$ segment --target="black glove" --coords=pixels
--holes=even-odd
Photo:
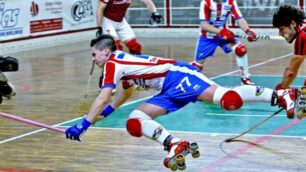
[[[149,21],[150,24],[153,25],[157,23],[159,24],[160,23],[163,21],[163,17],[157,12],[153,12]]]
[[[96,37],[98,37],[96,38],[100,37],[103,33],[102,27],[97,27]]]

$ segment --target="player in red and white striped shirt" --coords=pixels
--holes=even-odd
[[[199,69],[185,62],[181,62],[171,59],[167,59],[159,57],[146,55],[132,55],[118,50],[112,37],[108,35],[104,35],[92,41],[92,53],[94,61],[97,65],[101,66],[105,65],[104,78],[101,91],[93,103],[87,115],[80,123],[68,128],[65,132],[67,139],[80,141],[80,137],[98,118],[103,119],[112,113],[130,97],[132,93],[132,83],[147,88],[151,88],[159,91],[159,93],[150,98],[136,109],[131,112],[126,124],[126,128],[130,135],[137,137],[144,136],[161,144],[168,153],[164,161],[165,167],[172,169],[172,165],[177,155],[185,156],[191,152],[190,145],[188,141],[173,136],[160,124],[154,119],[160,116],[176,111],[192,102],[200,101],[216,103],[226,110],[236,110],[240,108],[244,102],[266,102],[272,105],[289,105],[284,107],[286,109],[288,117],[294,117],[295,96],[291,96],[296,94],[294,89],[279,90],[277,91],[252,85],[247,85],[241,86],[231,89],[220,86],[215,83],[202,74]],[[111,96],[111,91],[116,87],[122,87],[124,88],[117,92],[111,104],[108,104]],[[183,121],[185,119],[178,119],[177,122]]]
[[[276,86],[276,89],[284,88],[288,88],[292,82],[293,82],[297,75],[299,70],[303,65],[306,55],[306,29],[305,18],[306,20],[305,14],[302,10],[297,8],[290,5],[281,5],[275,12],[273,16],[273,26],[278,28],[281,36],[285,38],[288,43],[292,43],[295,39],[294,48],[294,54],[289,64],[285,69],[281,83]],[[305,82],[306,85],[306,79]]]
[[[214,53],[217,47],[219,47],[226,53],[233,52],[236,56],[237,65],[240,71],[241,75],[241,81],[243,85],[254,85],[254,83],[250,80],[248,68],[248,62],[247,49],[245,45],[240,42],[236,39],[234,34],[228,29],[226,25],[229,17],[232,15],[239,24],[240,28],[248,35],[248,42],[256,41],[256,34],[248,26],[247,22],[242,16],[237,4],[236,0],[202,0],[200,6],[200,10],[199,17],[201,28],[201,34],[199,38],[195,52],[194,60],[194,64],[202,65],[207,58],[214,56]]]

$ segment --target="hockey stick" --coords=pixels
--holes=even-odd
[[[280,36],[276,36],[262,35],[257,35],[256,37],[257,39],[272,40],[286,40],[284,38]],[[235,35],[235,37],[240,38],[245,38],[245,39],[249,36],[247,35]]]
[[[48,129],[54,131],[62,133],[65,133],[65,130],[63,129],[52,126],[42,123],[38,122],[28,119],[23,118],[18,116],[13,115],[1,112],[0,111],[0,116],[11,119],[25,123],[39,127]]]
[[[94,69],[95,65],[94,61],[92,64],[92,65],[88,79],[87,83],[86,90],[84,97],[87,98],[90,84]]]
[[[249,129],[236,136],[226,139],[224,142],[228,142],[226,143],[232,142],[236,139],[246,134],[247,133],[248,133],[259,126],[266,122],[266,121],[270,119],[274,116],[281,112],[281,111],[285,109],[283,108],[282,108],[278,110],[263,120],[255,125]]]

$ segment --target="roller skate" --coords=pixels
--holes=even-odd
[[[170,168],[172,171],[176,171],[177,169],[181,170],[185,170],[187,166],[186,165],[185,160],[185,156],[190,153],[191,154],[193,158],[197,158],[200,156],[200,152],[198,150],[198,144],[194,142],[190,143],[188,141],[184,140],[181,140],[170,144],[167,148],[165,148],[169,153],[167,157],[164,160],[164,165],[166,168]]]
[[[301,119],[305,117],[306,115],[306,86],[302,87],[302,88],[298,90],[296,103],[295,112],[296,115],[298,119]]]
[[[287,117],[291,119],[295,117],[295,106],[297,98],[297,90],[292,88],[287,89],[277,90],[278,100],[278,104],[285,109],[287,113]]]

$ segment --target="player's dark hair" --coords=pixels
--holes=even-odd
[[[91,41],[90,46],[93,47],[97,48],[99,50],[103,50],[104,48],[108,48],[113,52],[117,50],[117,48],[114,38],[112,36],[104,34],[103,34],[97,38],[96,38],[92,40]]]
[[[273,19],[273,26],[279,28],[277,27],[286,26],[290,26],[291,22],[294,21],[298,26],[302,25],[302,23],[305,18],[305,13],[300,9],[296,7],[289,5],[282,5],[274,12]]]

